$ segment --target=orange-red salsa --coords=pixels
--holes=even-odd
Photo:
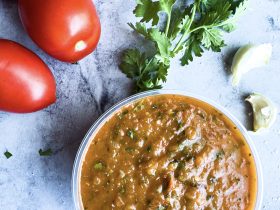
[[[178,95],[160,95],[147,97],[125,107],[117,112],[102,126],[94,137],[88,150],[82,167],[80,187],[83,206],[88,210],[105,210],[113,209],[132,210],[136,209],[161,210],[177,209],[184,210],[211,210],[215,209],[250,210],[254,208],[257,187],[255,163],[250,150],[243,136],[234,124],[225,116],[210,105],[192,98]]]

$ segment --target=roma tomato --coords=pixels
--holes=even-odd
[[[33,112],[42,109],[55,102],[56,98],[56,87],[54,78],[51,72],[47,66],[39,57],[29,50],[15,42],[3,39],[0,39],[0,110],[9,112],[24,113]]]
[[[24,27],[34,42],[41,48],[50,55],[55,58],[62,61],[71,63],[76,62],[92,52],[93,52],[96,47],[100,37],[101,29],[99,18],[92,0],[19,0],[18,3],[19,13]]]

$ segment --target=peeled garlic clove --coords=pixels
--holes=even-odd
[[[271,44],[267,44],[255,45],[249,44],[240,48],[235,55],[233,59],[233,61],[231,69],[233,76],[232,82],[233,86],[237,86],[243,74],[244,74],[253,69],[264,66],[265,65],[269,62],[272,52],[272,46]]]
[[[270,100],[263,96],[259,94],[253,94],[248,97],[248,98],[244,99],[249,102],[252,105],[254,117],[254,121],[253,125],[254,129],[255,132],[271,127],[274,122],[275,122],[277,114],[277,109],[276,107]]]

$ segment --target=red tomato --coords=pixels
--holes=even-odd
[[[47,66],[39,57],[29,50],[15,42],[3,39],[0,39],[0,110],[19,113],[24,113],[33,112],[42,109],[55,102],[56,98],[56,87],[54,78],[51,72]]]
[[[19,0],[18,4],[21,20],[26,30],[35,43],[46,52],[53,57],[59,60],[72,63],[76,62],[92,52],[93,52],[96,47],[100,37],[101,29],[100,22],[96,10],[92,0]]]

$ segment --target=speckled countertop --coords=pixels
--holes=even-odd
[[[46,109],[35,113],[25,115],[11,114],[0,112],[0,209],[39,210],[73,209],[71,193],[71,177],[72,167],[76,152],[86,132],[97,117],[112,105],[131,94],[131,82],[117,69],[121,50],[137,45],[142,45],[143,41],[130,30],[126,23],[134,20],[132,13],[135,4],[133,0],[95,0],[102,24],[102,36],[99,46],[95,52],[75,65],[66,64],[55,60],[46,55],[31,41],[22,28],[18,17],[16,0],[0,0],[0,37],[18,41],[38,54],[51,68],[57,81],[58,93],[57,103]],[[239,23],[238,29],[225,37],[227,45],[221,53],[206,52],[203,57],[197,59],[187,67],[181,67],[178,61],[174,60],[169,76],[164,88],[185,90],[208,97],[225,107],[232,113],[249,129],[251,128],[250,106],[244,103],[244,97],[253,92],[262,93],[274,101],[279,107],[280,98],[280,0],[251,0],[250,7]],[[264,175],[264,196],[263,209],[276,210],[280,208],[280,114],[273,128],[267,132],[252,136],[261,159]],[[230,84],[229,69],[233,54],[237,48],[250,42],[255,43],[262,43],[269,42],[273,44],[273,54],[270,64],[265,67],[245,75],[238,89],[234,89]],[[38,149],[50,147],[55,151],[51,157],[39,157]],[[7,149],[13,153],[13,157],[7,160],[3,154]]]

